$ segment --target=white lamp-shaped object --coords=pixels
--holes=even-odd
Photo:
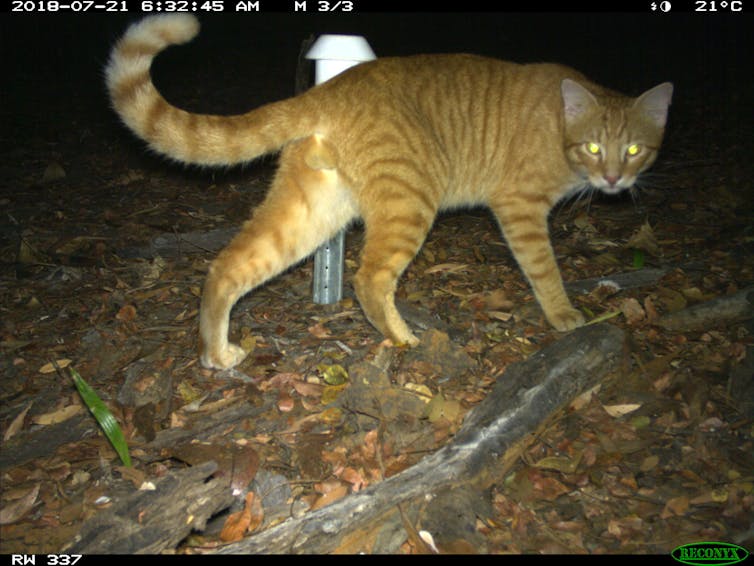
[[[307,53],[305,58],[315,60],[315,82],[319,85],[349,68],[362,62],[376,59],[375,54],[364,37],[349,35],[328,35],[319,36]],[[318,304],[332,304],[338,302],[342,297],[343,266],[345,230],[316,250],[314,257],[313,301]]]

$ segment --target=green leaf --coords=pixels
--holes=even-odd
[[[621,314],[620,309],[615,311],[610,311],[588,321],[585,325],[591,325],[600,323],[617,316]]]
[[[633,249],[633,268],[638,269],[643,269],[645,262],[645,256],[643,250],[637,249]]]
[[[95,392],[84,380],[76,370],[71,367],[69,369],[76,386],[84,402],[101,427],[111,444],[118,454],[124,465],[128,467],[132,467],[128,446],[122,431],[117,421],[104,403]]]

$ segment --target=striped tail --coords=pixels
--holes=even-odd
[[[156,89],[150,77],[150,67],[153,59],[161,51],[171,45],[187,43],[199,33],[199,22],[194,16],[186,14],[172,14],[148,17],[132,25],[114,47],[105,70],[107,86],[113,106],[125,124],[157,152],[187,163],[221,166],[244,162],[277,150],[291,140],[307,136],[316,131],[316,113],[306,111],[307,105],[301,96],[265,105],[244,114],[232,116],[207,115],[190,113],[169,104]]]

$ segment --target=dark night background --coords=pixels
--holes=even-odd
[[[163,54],[152,67],[155,81],[171,101],[196,111],[232,114],[292,94],[298,54],[302,40],[313,33],[349,33],[365,35],[378,56],[436,52],[473,52],[521,62],[550,61],[571,65],[602,84],[635,95],[660,82],[669,80],[676,84],[666,153],[672,155],[672,135],[692,136],[709,146],[710,158],[745,160],[751,123],[752,92],[751,67],[751,15],[746,13],[584,13],[449,13],[421,12],[421,5],[412,5],[416,12],[395,13],[317,14],[308,13],[198,14],[204,26],[197,41]],[[140,18],[139,12],[124,14],[29,14],[5,13],[0,16],[0,55],[5,76],[2,87],[0,149],[6,151],[39,137],[54,145],[68,126],[96,136],[124,136],[108,107],[100,74],[112,44],[130,22]],[[64,154],[77,148],[59,145],[53,149]]]

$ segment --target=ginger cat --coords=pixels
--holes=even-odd
[[[199,323],[201,363],[207,368],[231,368],[246,357],[242,348],[228,341],[230,309],[240,297],[308,255],[358,217],[365,223],[365,241],[354,289],[370,323],[395,342],[414,345],[418,341],[393,304],[398,279],[421,246],[440,209],[483,204],[491,208],[514,255],[550,323],[561,332],[584,324],[584,318],[567,299],[548,235],[547,215],[561,197],[591,186],[611,195],[629,188],[655,160],[662,139],[673,86],[666,82],[632,99],[600,87],[570,68],[553,64],[517,64],[471,55],[446,55],[380,59],[357,66],[300,95],[235,116],[196,115],[171,106],[153,86],[150,76],[151,60],[168,45],[188,42],[199,32],[199,24],[191,14],[151,16],[131,26],[113,49],[105,75],[113,106],[127,126],[156,151],[184,162],[206,165],[231,165],[282,149],[279,167],[266,200],[211,265],[203,292]]]

